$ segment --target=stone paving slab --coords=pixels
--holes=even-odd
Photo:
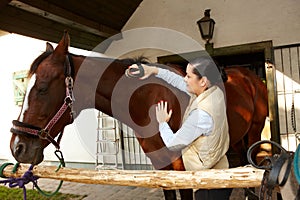
[[[64,181],[62,186],[59,192],[64,193],[74,194],[87,196],[82,199],[85,200],[164,200],[163,190],[159,188],[147,188],[131,186],[104,185],[96,184],[85,184],[81,183],[71,182]],[[55,180],[42,178],[38,180],[38,186],[44,191],[52,192],[56,190],[60,182],[61,181]],[[244,194],[244,189],[234,189],[231,196],[230,200],[241,200],[245,199]],[[27,190],[33,188],[32,182],[26,185]],[[177,190],[177,200],[180,200],[179,192]]]
[[[135,199],[140,200],[160,200],[164,198],[162,190],[158,188],[146,188],[130,186],[103,185],[95,184],[83,184],[81,183],[67,182],[65,180],[60,190],[61,193],[66,193],[82,195],[88,195],[83,200],[120,200],[131,200]],[[54,191],[60,182],[56,180],[44,179],[39,179],[38,184],[41,189],[49,191]],[[30,188],[30,186],[27,187]]]

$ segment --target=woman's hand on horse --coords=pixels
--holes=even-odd
[[[156,109],[156,117],[158,122],[160,123],[164,122],[168,122],[170,120],[172,113],[172,109],[168,112],[167,108],[168,104],[167,102],[161,101],[157,104]]]
[[[156,75],[158,72],[158,71],[157,67],[153,66],[145,65],[146,64],[141,64],[141,66],[142,66],[144,70],[144,75],[138,79],[141,79],[142,80],[147,78],[152,75]],[[140,72],[139,68],[137,64],[132,64],[134,65],[129,66],[129,69],[134,69],[136,70],[132,70],[131,74],[134,75],[136,75],[140,73]]]

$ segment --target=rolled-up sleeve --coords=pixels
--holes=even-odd
[[[186,88],[186,84],[183,77],[171,71],[165,69],[159,68],[158,69],[158,74],[155,76],[157,77],[164,80],[165,81],[171,85],[188,94],[189,94]]]

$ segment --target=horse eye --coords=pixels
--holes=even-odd
[[[40,87],[42,88],[38,88],[38,94],[43,95],[47,93],[48,89],[47,87]]]

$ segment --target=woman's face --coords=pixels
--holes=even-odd
[[[193,73],[193,69],[194,67],[192,65],[188,64],[186,70],[186,76],[184,78],[185,83],[186,81],[186,85],[187,91],[198,96],[201,92],[201,80],[197,75]]]

